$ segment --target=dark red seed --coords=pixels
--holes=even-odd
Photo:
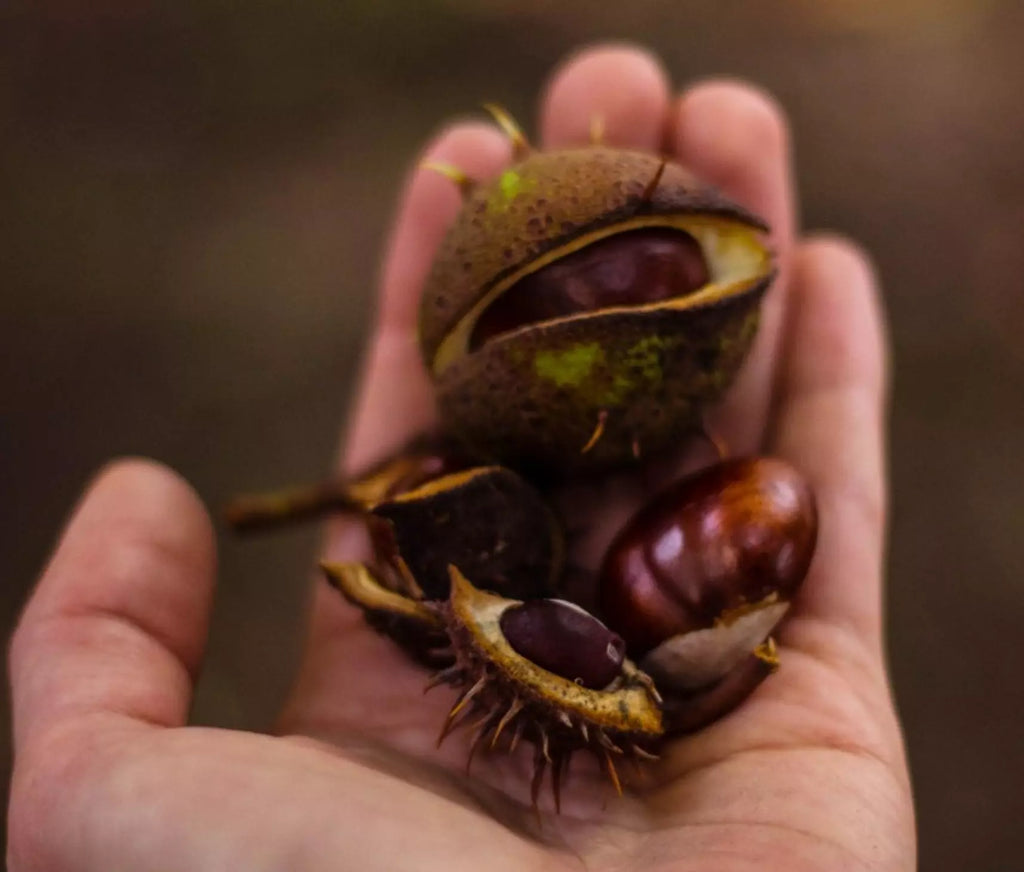
[[[796,470],[778,459],[761,458],[729,460],[699,472],[673,485],[636,514],[610,545],[600,574],[600,612],[609,625],[626,639],[630,653],[638,658],[672,636],[711,626],[724,612],[775,594],[785,601],[791,600],[808,569],[816,541],[817,521],[815,502],[808,484]]]
[[[612,235],[572,253],[525,277],[506,291],[482,313],[475,326],[470,342],[471,351],[492,338],[529,324],[610,307],[647,304],[689,294],[708,283],[709,273],[700,246],[693,237],[683,231],[663,228],[644,228]]]
[[[592,689],[605,688],[619,675],[625,654],[625,642],[596,618],[577,606],[561,600],[544,599],[530,601],[507,609],[501,616],[499,623],[506,640],[517,653],[544,669]]]

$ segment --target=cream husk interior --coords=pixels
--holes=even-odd
[[[642,661],[642,667],[652,675],[661,687],[667,687],[677,691],[691,691],[705,687],[721,679],[765,640],[787,612],[789,605],[773,595],[733,620],[719,623],[712,627],[672,637],[647,654]]]
[[[771,256],[761,239],[762,232],[756,228],[716,216],[700,215],[662,216],[638,217],[585,235],[540,257],[495,285],[462,319],[440,345],[433,362],[434,375],[438,376],[453,363],[467,353],[471,333],[482,312],[503,293],[524,277],[541,269],[551,263],[602,239],[628,231],[644,228],[677,228],[693,236],[701,247],[710,273],[710,282],[697,291],[675,298],[637,306],[610,307],[601,313],[637,311],[671,308],[682,310],[737,293],[765,276],[772,268]],[[592,312],[576,314],[539,323],[551,324],[594,316]],[[490,340],[499,341],[537,325],[528,324]]]

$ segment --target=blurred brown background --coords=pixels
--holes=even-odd
[[[806,224],[840,229],[862,240],[877,257],[891,314],[896,376],[893,421],[894,518],[890,594],[891,659],[916,782],[923,870],[1020,869],[1023,685],[1014,661],[1014,628],[1024,612],[1024,504],[1020,484],[1024,470],[1024,111],[1024,8],[1012,0],[761,0],[746,2],[456,2],[449,0],[263,3],[66,1],[3,5],[0,17],[0,446],[2,620],[10,626],[68,508],[89,475],[108,457],[129,452],[156,456],[182,471],[212,505],[238,489],[317,478],[329,465],[359,357],[382,243],[402,175],[424,138],[444,119],[471,111],[485,98],[502,101],[530,126],[533,97],[550,69],[568,50],[597,39],[638,39],[659,51],[678,83],[719,72],[749,77],[774,91],[792,114]],[[314,531],[240,543],[226,539],[210,657],[195,707],[198,721],[257,728],[267,724],[288,685]]]

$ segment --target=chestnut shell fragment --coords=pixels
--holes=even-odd
[[[453,565],[475,578],[482,587],[516,598],[533,598],[551,595],[562,565],[562,540],[559,526],[541,494],[511,469],[495,466],[475,468],[443,476],[374,506],[372,532],[378,557],[384,561],[401,559],[426,600],[446,600],[449,592],[449,565]]]
[[[591,688],[547,670],[518,652],[503,632],[502,617],[506,612],[522,605],[479,590],[455,568],[451,569],[451,599],[437,608],[444,621],[455,655],[455,664],[435,675],[428,687],[447,682],[461,691],[449,714],[439,737],[438,744],[455,728],[469,722],[477,732],[470,746],[470,762],[476,749],[485,744],[493,750],[504,735],[511,753],[521,738],[534,744],[534,772],[530,792],[535,807],[544,770],[550,765],[556,810],[559,806],[560,785],[571,756],[579,750],[588,750],[600,760],[617,791],[622,793],[615,760],[646,759],[651,757],[645,746],[664,734],[660,697],[649,677],[623,657],[614,680],[605,688]]]

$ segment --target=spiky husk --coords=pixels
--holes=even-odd
[[[756,332],[760,302],[774,275],[773,257],[763,238],[764,223],[698,181],[684,169],[655,155],[598,147],[531,154],[497,179],[473,189],[445,238],[424,289],[419,323],[423,358],[436,383],[442,420],[450,433],[483,459],[546,474],[615,467],[677,447],[699,425],[702,412],[725,393],[745,358]],[[474,330],[490,306],[521,281],[559,260],[615,235],[644,230],[680,230],[699,244],[710,274],[703,287],[666,300],[615,306],[525,324],[474,345]]]
[[[455,654],[455,664],[435,675],[428,687],[446,683],[461,691],[442,727],[438,745],[458,727],[469,726],[475,731],[470,746],[467,770],[478,749],[514,751],[522,740],[535,746],[530,799],[536,807],[545,771],[549,766],[556,809],[560,808],[560,786],[573,753],[587,750],[600,761],[617,792],[622,791],[615,760],[641,760],[655,757],[648,749],[663,733],[659,698],[648,677],[627,660],[619,677],[604,690],[591,690],[542,669],[517,654],[502,636],[498,622],[502,611],[518,603],[479,591],[453,566],[450,601],[438,607]]]

